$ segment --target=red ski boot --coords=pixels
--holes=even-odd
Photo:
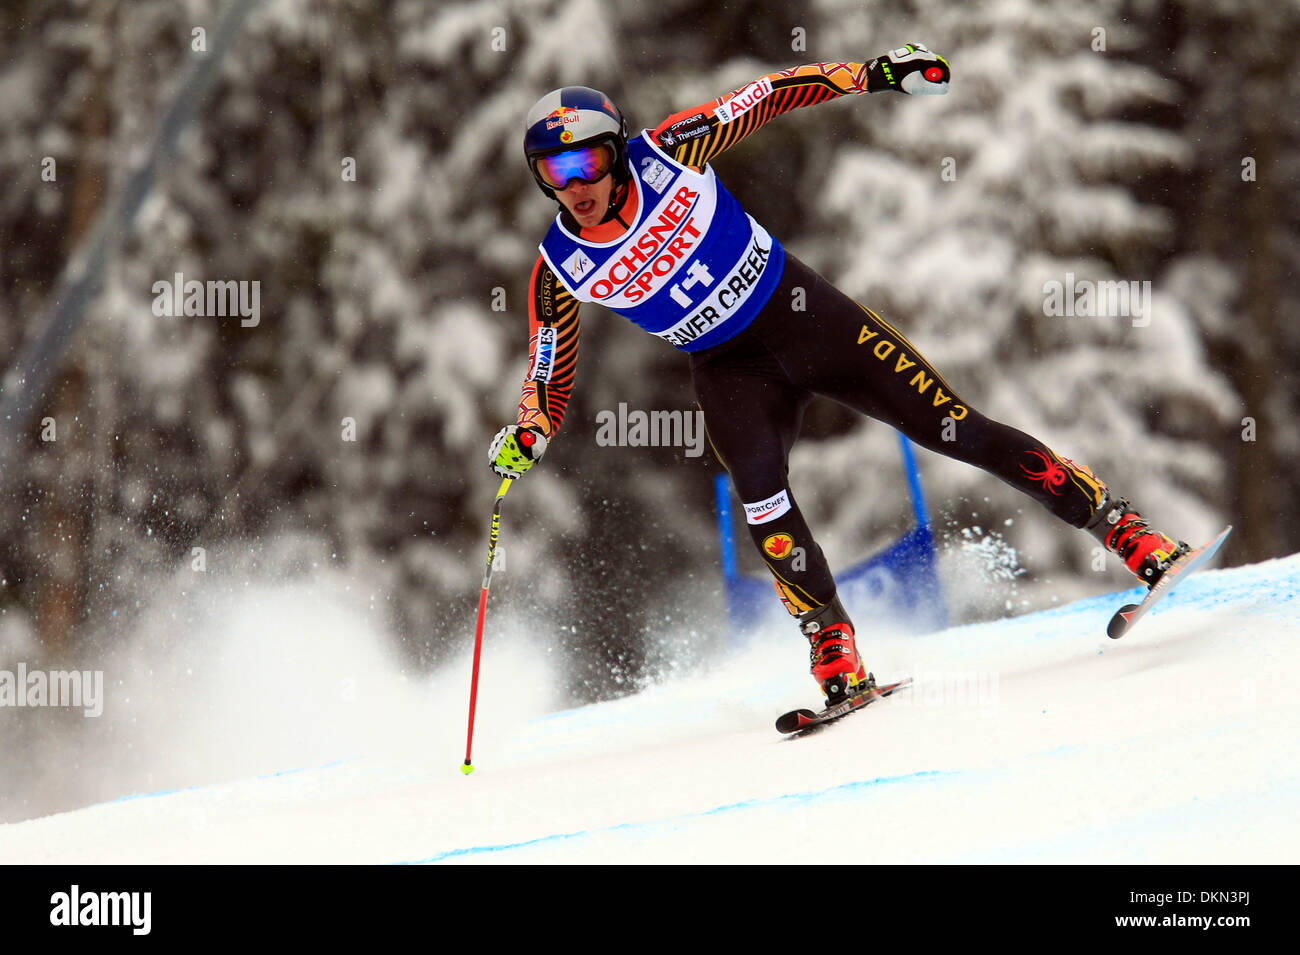
[[[836,596],[825,606],[800,616],[800,629],[810,641],[810,661],[812,675],[821,687],[829,705],[837,703],[853,693],[861,685],[864,689],[869,677],[855,644],[853,627],[844,608]]]
[[[1097,512],[1088,528],[1107,549],[1119,556],[1129,570],[1149,587],[1154,586],[1172,563],[1190,549],[1188,545],[1177,541],[1151,528],[1146,520],[1133,510],[1127,500],[1119,499],[1112,502],[1109,498]]]

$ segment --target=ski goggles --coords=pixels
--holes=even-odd
[[[616,154],[612,144],[603,142],[535,158],[532,162],[533,173],[541,183],[555,190],[564,190],[573,179],[586,184],[593,184],[604,178],[613,168]]]

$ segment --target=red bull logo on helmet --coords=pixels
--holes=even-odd
[[[580,112],[574,108],[561,106],[556,109],[546,116],[546,130],[552,130],[560,127],[578,122],[580,118]],[[572,138],[570,133],[568,138]]]

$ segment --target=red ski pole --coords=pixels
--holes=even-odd
[[[469,708],[466,755],[461,771],[467,775],[473,772],[471,756],[482,641],[487,601],[499,532],[500,513],[503,499],[513,481],[513,478],[504,478],[499,488],[494,504],[487,561],[479,600],[477,624],[473,660]]]

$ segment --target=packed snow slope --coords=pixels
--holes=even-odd
[[[418,724],[401,737],[377,724],[369,751],[245,779],[132,795],[79,810],[0,826],[0,860],[9,863],[347,862],[352,863],[824,863],[826,827],[854,826],[859,843],[890,863],[1294,863],[1300,860],[1300,703],[1292,682],[1300,667],[1300,555],[1258,565],[1201,573],[1189,579],[1122,641],[1108,640],[1104,624],[1124,595],[1088,599],[1059,609],[917,637],[871,635],[864,640],[867,658],[878,677],[912,674],[917,686],[810,736],[786,740],[772,729],[778,713],[814,702],[804,646],[785,630],[736,653],[724,669],[677,678],[618,701],[547,714],[534,689],[547,678],[544,662],[488,638],[473,775],[462,775],[468,663],[420,690],[400,721]],[[394,678],[391,698],[413,689]]]

